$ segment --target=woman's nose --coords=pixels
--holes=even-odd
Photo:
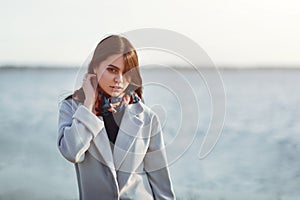
[[[115,77],[115,82],[118,82],[119,83],[123,81],[123,77],[122,73],[118,73]]]

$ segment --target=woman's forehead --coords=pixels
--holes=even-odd
[[[124,66],[124,58],[122,54],[115,54],[110,56],[105,60],[107,61],[107,65],[111,64],[119,68],[125,67]]]
[[[108,57],[100,63],[100,66],[103,66],[101,67],[100,68],[108,66],[112,66],[117,68],[121,70],[125,69],[124,68],[124,58],[122,54],[114,54]]]

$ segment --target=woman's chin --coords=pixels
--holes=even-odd
[[[110,96],[114,97],[118,97],[123,93],[119,92],[112,92],[111,91]]]

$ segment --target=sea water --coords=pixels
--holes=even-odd
[[[152,108],[159,116],[164,133],[169,161],[170,170],[175,192],[178,199],[233,200],[295,200],[300,198],[300,122],[300,94],[297,89],[300,84],[300,70],[222,70],[218,72],[224,85],[207,85],[206,78],[215,73],[211,70],[198,71],[194,70],[160,69],[144,69],[142,73],[145,104]],[[0,199],[37,199],[41,200],[78,199],[78,192],[74,165],[63,158],[57,148],[57,127],[59,102],[73,90],[78,88],[81,83],[82,76],[77,69],[16,69],[14,70],[0,70],[0,89],[1,93],[0,104],[0,128],[1,132],[0,149]],[[224,106],[225,115],[220,111],[220,118],[224,120],[222,131],[215,145],[207,156],[200,158],[199,154],[201,145],[211,125],[212,113],[217,102]],[[218,95],[214,95],[214,87],[224,88]]]

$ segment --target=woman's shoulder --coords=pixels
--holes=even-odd
[[[82,103],[78,100],[74,100],[76,99],[72,98],[72,95],[71,95],[67,97],[61,101],[60,105],[60,109],[63,110],[67,110],[65,109],[70,110],[68,109],[76,110],[78,106],[80,106]]]

